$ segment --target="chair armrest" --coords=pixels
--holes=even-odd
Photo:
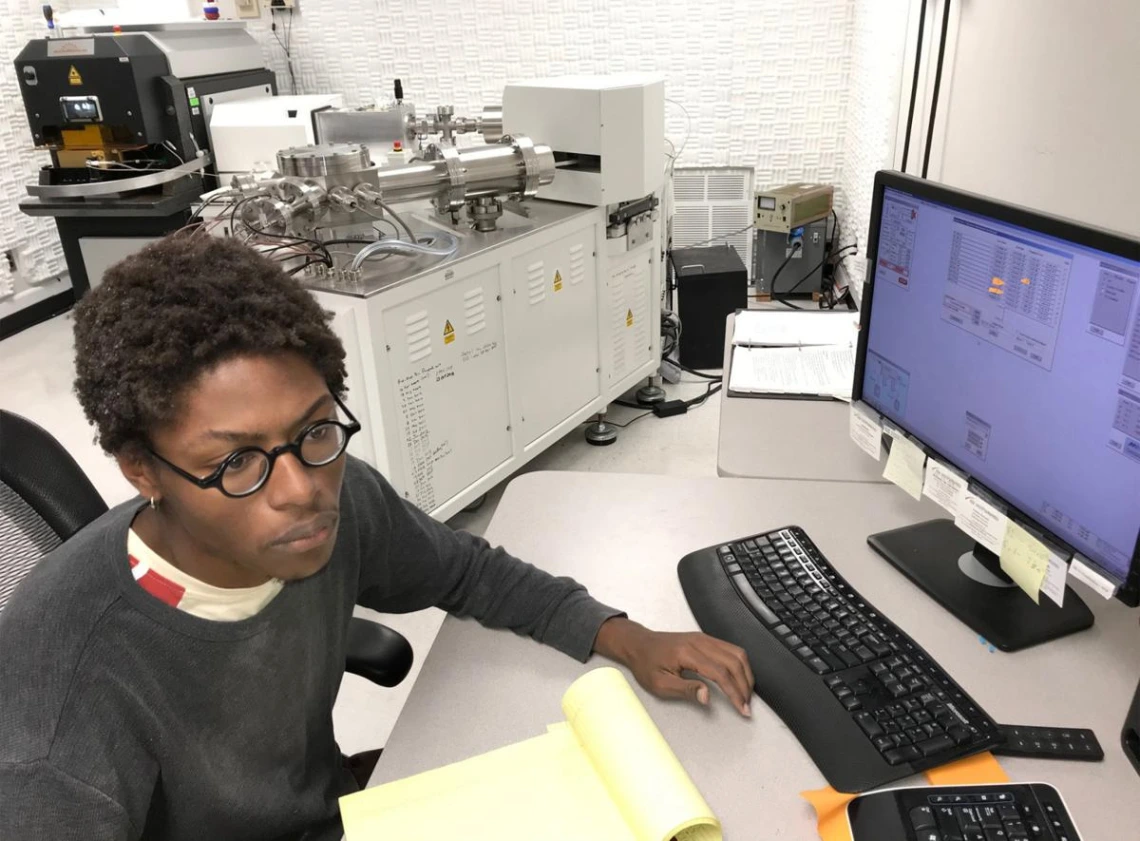
[[[406,638],[398,632],[388,627],[364,618],[354,617],[350,622],[347,645],[346,671],[365,678],[381,686],[394,687],[406,677],[412,665],[414,657],[412,648]]]

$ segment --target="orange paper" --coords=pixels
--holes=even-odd
[[[800,796],[810,802],[815,809],[817,814],[819,835],[823,841],[852,841],[846,814],[846,805],[858,795],[840,793],[830,786],[822,789],[801,792]]]
[[[925,772],[929,784],[944,786],[986,784],[1008,782],[1009,778],[992,754],[986,751]],[[845,808],[857,795],[841,793],[830,786],[822,789],[801,792],[800,796],[812,804],[817,813],[818,831],[822,841],[852,841]]]
[[[971,785],[1009,782],[1009,778],[992,753],[986,751],[927,771],[925,775],[931,785]]]

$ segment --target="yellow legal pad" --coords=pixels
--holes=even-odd
[[[581,841],[586,838],[613,841],[721,841],[721,826],[619,670],[601,667],[573,682],[561,701],[567,721],[548,726],[548,733],[473,758],[340,798],[340,808],[347,841],[435,841],[445,838],[461,838],[465,841]]]

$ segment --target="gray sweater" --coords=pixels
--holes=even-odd
[[[341,521],[330,563],[314,577],[288,584],[257,616],[234,622],[215,622],[193,616],[154,599],[134,581],[126,557],[127,533],[141,500],[115,507],[38,564],[0,615],[0,837],[14,841],[56,841],[136,838],[204,841],[340,837],[337,797],[356,788],[343,768],[332,725],[332,710],[344,670],[347,632],[354,603],[395,614],[436,606],[491,627],[508,628],[585,661],[602,622],[619,613],[593,600],[581,585],[567,578],[555,578],[466,533],[452,531],[405,502],[375,470],[350,457],[341,494]]]

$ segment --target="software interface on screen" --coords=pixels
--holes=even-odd
[[[1140,264],[887,188],[884,192],[862,399],[1072,545],[1076,550],[1119,579],[1127,574],[1140,526]]]

